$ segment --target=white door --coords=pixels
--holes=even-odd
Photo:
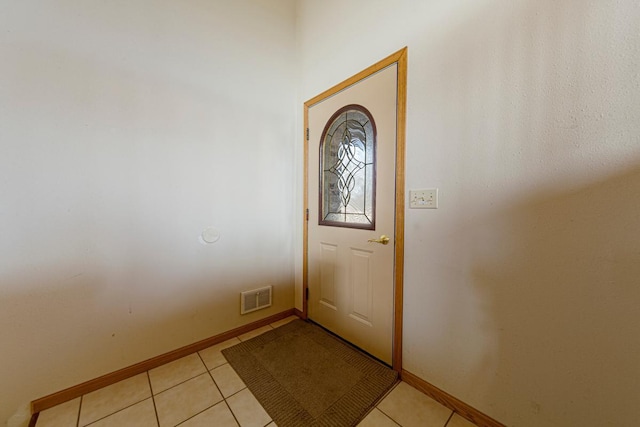
[[[396,166],[397,86],[397,63],[386,68],[309,107],[308,118],[308,248],[308,308],[309,318],[386,363],[392,364],[394,300],[394,245]],[[368,240],[380,240],[383,235],[389,237],[387,244],[372,242]],[[366,144],[373,145],[374,151],[366,154]]]

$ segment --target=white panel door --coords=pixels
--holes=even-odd
[[[397,63],[386,68],[311,106],[308,113],[309,138],[308,175],[308,278],[309,298],[308,302],[309,318],[388,364],[392,362],[394,288],[394,250],[397,89]],[[320,189],[322,185],[320,150],[323,131],[328,122],[336,112],[349,105],[363,106],[375,121],[376,139],[375,162],[375,229],[367,229],[319,224],[322,216]],[[389,237],[388,245],[368,241],[371,239],[379,239],[383,234]]]

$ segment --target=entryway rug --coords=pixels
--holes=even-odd
[[[388,367],[356,350],[316,325],[300,320],[295,320],[287,324],[230,348],[223,350],[223,354],[257,399],[279,427],[356,426],[373,406],[397,380],[397,373]]]

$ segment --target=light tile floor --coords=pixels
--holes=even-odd
[[[223,349],[285,324],[298,317],[293,316],[193,354],[41,412],[36,427],[119,427],[124,426],[147,427],[197,427],[208,426],[231,427],[277,427],[221,353]],[[360,423],[358,427],[473,427],[474,425],[405,383],[401,381]]]

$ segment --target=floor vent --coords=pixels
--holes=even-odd
[[[241,314],[245,314],[251,312],[268,307],[272,306],[272,286],[265,287],[249,291],[241,292]]]

